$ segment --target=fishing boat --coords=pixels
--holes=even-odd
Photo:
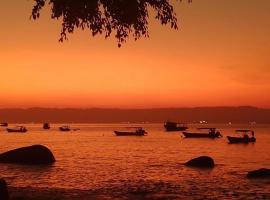
[[[115,135],[118,136],[145,136],[147,133],[143,128],[139,127],[128,127],[131,128],[135,128],[135,131],[114,131]]]
[[[7,128],[6,130],[9,132],[19,132],[23,133],[27,132],[27,131],[26,127],[22,126],[17,126],[14,128]]]
[[[188,129],[189,128],[185,125],[187,124],[179,123],[170,121],[166,121],[168,122],[165,122],[164,127],[166,130],[166,131],[170,132],[175,131],[184,131]]]
[[[43,129],[50,129],[50,124],[48,123],[44,123],[43,125]]]
[[[218,138],[222,137],[222,136],[220,132],[215,129],[217,128],[198,128],[198,130],[208,130],[208,132],[207,133],[197,132],[182,132],[185,137],[188,138]]]
[[[241,133],[244,135],[241,137],[237,137],[227,136],[228,139],[230,144],[235,143],[252,143],[256,142],[255,134],[253,130],[250,130],[245,129],[241,130],[236,130],[236,133]],[[251,136],[248,135],[251,134]]]
[[[65,132],[71,131],[70,127],[66,125],[64,126],[59,127],[59,130]]]
[[[1,124],[0,122],[0,126],[5,127],[9,126],[8,125],[8,123],[6,122],[2,122]]]

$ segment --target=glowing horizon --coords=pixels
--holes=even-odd
[[[27,108],[31,107],[80,108],[153,108],[176,107],[227,106],[239,106],[243,105],[266,108],[270,108],[270,60],[269,56],[270,44],[270,1],[263,0],[259,3],[252,0],[223,0],[218,3],[212,0],[200,1],[195,1],[191,4],[183,3],[175,3],[180,30],[176,31],[160,25],[153,18],[150,25],[150,38],[140,40],[136,42],[130,40],[119,49],[114,38],[105,40],[103,36],[91,37],[88,32],[77,31],[69,37],[69,41],[62,44],[58,42],[60,28],[59,21],[50,20],[48,11],[42,13],[41,19],[37,21],[29,20],[33,2],[24,0],[19,2],[11,0],[0,3],[0,17],[7,20],[0,20],[1,29],[0,36],[0,67],[1,71],[0,90],[0,108],[17,107]],[[15,13],[10,17],[10,11]]]

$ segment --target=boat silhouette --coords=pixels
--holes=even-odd
[[[115,135],[118,136],[144,136],[148,133],[141,127],[128,127],[131,128],[135,128],[135,130],[133,131],[114,131]]]
[[[59,127],[59,130],[63,132],[66,132],[71,131],[70,127],[66,125],[64,126]]]
[[[230,144],[235,143],[252,143],[256,142],[255,134],[253,130],[244,129],[242,130],[237,130],[234,132],[238,133],[242,133],[243,135],[244,136],[240,137],[227,136],[227,140],[228,139]],[[247,135],[250,134],[251,134],[251,136]]]
[[[222,137],[221,133],[220,132],[215,129],[217,128],[198,128],[198,130],[208,130],[208,132],[207,133],[195,132],[182,132],[185,137],[188,138],[218,138]]]
[[[50,124],[48,123],[44,123],[43,125],[43,129],[50,129]]]
[[[6,122],[2,122],[1,124],[0,122],[0,126],[5,127],[9,126],[8,125],[8,123]]]
[[[187,124],[179,123],[170,121],[166,121],[168,122],[165,122],[164,127],[166,130],[166,131],[170,132],[175,131],[184,131],[188,129],[189,128],[185,125]]]
[[[17,126],[14,128],[7,128],[6,130],[9,132],[20,132],[24,133],[27,132],[27,131],[26,127],[22,126]]]

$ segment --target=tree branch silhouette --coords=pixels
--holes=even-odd
[[[106,38],[110,37],[112,33],[114,33],[119,47],[125,42],[130,35],[136,40],[142,37],[149,37],[148,26],[149,15],[148,8],[151,7],[155,12],[155,18],[163,25],[169,24],[172,29],[177,29],[177,18],[172,5],[169,2],[169,0],[34,0],[35,4],[32,10],[32,18],[35,20],[40,17],[40,12],[46,4],[51,5],[51,19],[62,19],[62,28],[59,41],[62,42],[67,39],[67,35],[74,32],[75,28],[78,28],[84,30],[89,29],[93,36],[100,34],[104,34]],[[191,0],[186,1],[191,2]]]

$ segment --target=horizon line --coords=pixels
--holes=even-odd
[[[173,107],[145,107],[143,108],[127,107],[122,108],[118,107],[41,107],[37,106],[29,107],[0,107],[0,110],[9,109],[18,109],[22,110],[39,109],[56,109],[61,110],[68,109],[87,110],[93,109],[108,110],[144,110],[163,109],[187,109],[206,108],[246,108],[265,109],[270,109],[270,107],[261,107],[246,105],[240,105],[238,106],[199,106]]]

